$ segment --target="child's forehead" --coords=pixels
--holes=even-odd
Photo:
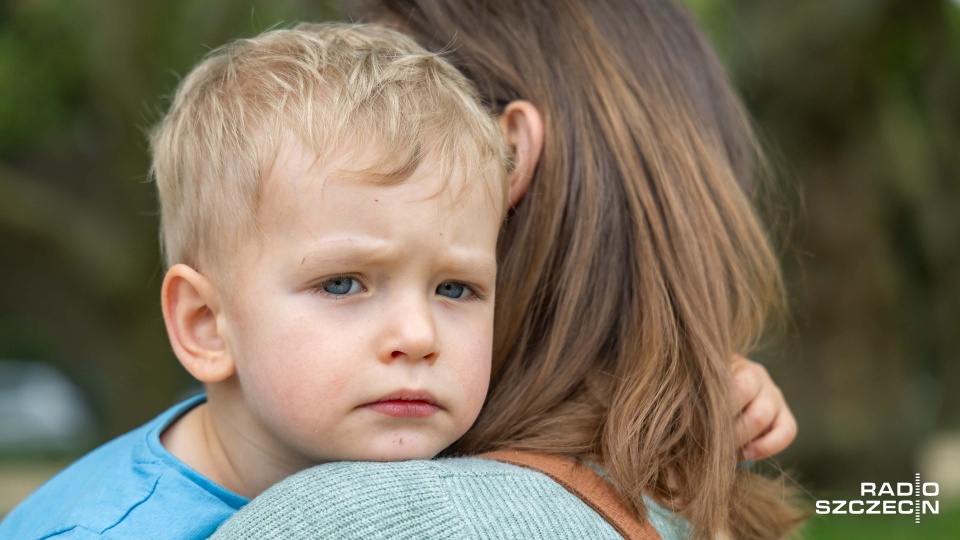
[[[310,192],[322,194],[326,185],[335,185],[341,192],[369,192],[370,188],[404,185],[406,193],[415,192],[424,199],[436,199],[440,202],[455,203],[477,189],[486,192],[496,201],[505,189],[498,170],[492,163],[485,167],[477,167],[452,159],[443,159],[436,151],[418,154],[415,163],[408,156],[386,149],[373,138],[364,142],[342,143],[335,148],[319,149],[298,137],[288,134],[281,137],[273,153],[272,163],[265,169],[262,201],[267,201],[277,195],[292,195],[296,200]]]

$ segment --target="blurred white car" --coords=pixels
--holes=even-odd
[[[95,440],[96,428],[92,412],[82,393],[65,375],[55,368],[42,362],[11,360],[0,360],[0,452],[40,452],[60,453],[81,450],[90,440]]]

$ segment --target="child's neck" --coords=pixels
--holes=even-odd
[[[268,449],[256,446],[256,440],[244,435],[231,421],[215,419],[215,417],[224,415],[209,403],[204,403],[191,410],[168,427],[160,436],[162,445],[176,457],[221,487],[244,497],[253,498],[277,482],[311,465],[307,464],[294,465],[270,455]]]

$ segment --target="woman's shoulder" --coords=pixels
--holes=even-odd
[[[620,538],[614,529],[586,504],[548,477],[535,471],[490,460],[471,458],[450,458],[437,460],[382,463],[340,462],[321,465],[294,475],[266,491],[224,524],[213,538],[292,538],[315,537],[363,538],[553,538],[561,539]],[[653,522],[665,540],[676,537]]]

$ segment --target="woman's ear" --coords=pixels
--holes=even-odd
[[[516,206],[528,190],[542,151],[544,139],[544,126],[543,119],[539,111],[531,102],[524,100],[517,100],[509,103],[505,108],[499,119],[501,129],[514,157],[514,168],[510,177],[509,198],[511,207]]]
[[[161,290],[161,301],[164,320],[173,351],[186,370],[194,377],[205,384],[223,381],[234,373],[235,367],[224,340],[223,329],[218,326],[218,317],[221,307],[219,295],[212,283],[204,276],[189,266],[177,263],[167,271]]]

